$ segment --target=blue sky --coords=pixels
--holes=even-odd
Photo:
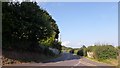
[[[39,1],[38,5],[40,5],[43,9],[47,10],[50,15],[56,20],[56,24],[57,23],[60,30],[61,40],[62,40],[62,44],[66,46],[75,48],[78,47],[82,47],[80,46],[85,45],[87,46],[92,45],[96,43],[102,43],[102,44],[106,43],[111,44],[117,46],[118,44],[118,6],[117,2],[44,2],[40,3]]]

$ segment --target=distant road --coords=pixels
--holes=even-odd
[[[50,60],[43,63],[36,63],[22,64],[18,64],[6,65],[8,66],[73,66],[71,67],[79,66],[94,66],[92,67],[99,66],[112,66],[104,63],[100,63],[92,61],[86,58],[75,55],[68,53],[62,53],[61,56],[55,59]],[[38,68],[39,68],[40,67],[38,67]],[[89,67],[89,68],[90,68],[91,67]]]

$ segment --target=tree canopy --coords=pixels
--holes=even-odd
[[[52,17],[47,11],[38,6],[36,2],[20,2],[22,3],[16,2],[3,2],[2,5],[2,22],[3,22],[2,24],[3,28],[2,26],[3,31],[2,29],[3,41],[3,48],[11,48],[16,47],[11,44],[15,44],[16,45],[15,43],[19,44],[19,42],[24,42],[26,41],[33,42],[32,45],[37,45],[39,41],[44,40],[42,39],[47,40],[49,38],[53,37],[53,39],[58,39],[58,36],[60,32],[55,20]]]

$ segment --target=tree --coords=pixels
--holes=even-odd
[[[3,28],[2,26],[3,32],[2,31],[3,39],[3,49],[18,49],[16,50],[21,49],[26,50],[30,49],[31,51],[33,47],[34,48],[38,47],[39,43],[38,42],[42,40],[46,41],[46,40],[50,39],[50,40],[51,41],[47,43],[50,45],[52,45],[51,43],[53,43],[53,40],[58,39],[59,30],[55,20],[52,17],[46,10],[44,10],[38,6],[36,2],[20,2],[22,3],[16,2],[3,2],[2,5],[3,12],[2,17],[2,22],[3,22],[2,24]],[[53,38],[52,41],[51,38],[52,38]],[[54,38],[53,36],[54,34]],[[22,43],[24,44],[21,44]]]
[[[77,55],[83,56],[87,56],[87,49],[85,45],[84,45],[78,50]]]
[[[74,49],[71,49],[69,52],[73,54],[74,54]]]
[[[77,55],[82,56],[84,56],[83,49],[84,48],[80,48],[77,53]]]
[[[118,46],[118,49],[120,49],[120,46]]]

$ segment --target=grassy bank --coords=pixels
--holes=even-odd
[[[120,68],[120,54],[118,57],[118,68]]]
[[[100,63],[104,63],[114,65],[112,66],[117,66],[118,64],[118,60],[116,59],[108,59],[99,61],[96,59],[91,58],[87,57],[84,58],[86,58],[93,61]]]
[[[8,51],[4,51],[3,54],[2,61],[3,59],[2,64],[5,65],[12,64],[16,64],[29,63],[41,63],[46,61],[52,59],[59,57],[59,55],[53,56],[48,56],[46,55],[33,52],[22,52]]]
[[[118,60],[116,59],[109,59],[101,61],[102,62],[110,64],[117,66],[118,64]]]

